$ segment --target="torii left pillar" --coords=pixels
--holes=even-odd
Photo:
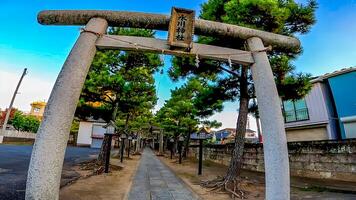
[[[108,25],[107,20],[100,18],[91,18],[87,24],[84,30],[80,35],[65,62],[52,90],[44,115],[44,118],[38,131],[33,149],[29,167],[26,188],[26,200],[32,200],[45,199],[58,200],[61,175],[65,152],[69,135],[70,129],[81,91],[90,66],[95,55],[96,51],[96,42],[100,35],[106,33]]]

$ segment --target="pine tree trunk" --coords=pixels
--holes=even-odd
[[[125,150],[126,152],[129,151],[130,147],[129,149],[129,143],[130,145],[128,138],[130,133],[128,131],[128,124],[130,115],[128,113],[126,114],[125,127],[125,131],[127,132],[126,135],[127,133],[127,138],[125,142],[124,140],[125,145],[121,148],[124,148],[124,152]]]
[[[138,133],[136,143],[135,153],[138,153],[140,150],[141,136],[139,132]]]
[[[191,132],[191,127],[189,127],[188,133],[185,139],[185,141],[184,148],[182,154],[182,156],[185,160],[187,157],[187,156],[189,149],[190,138]]]
[[[128,128],[128,123],[130,115],[127,113],[126,117],[125,126],[125,130],[129,129]]]
[[[100,151],[98,156],[97,163],[101,165],[103,165],[105,163],[106,153],[106,149],[108,148],[109,140],[109,136],[107,135],[105,135],[102,143]]]
[[[103,165],[105,162],[106,155],[106,151],[108,146],[109,140],[109,136],[105,135],[103,140],[99,154],[97,159],[97,163],[101,165]],[[116,116],[118,111],[118,103],[116,103],[114,108],[113,111],[112,116],[112,120],[114,121],[116,120]]]
[[[232,155],[229,167],[227,173],[225,177],[225,181],[231,181],[236,180],[240,174],[242,165],[242,161],[244,149],[245,137],[246,129],[248,114],[248,107],[249,99],[248,92],[247,73],[247,69],[243,66],[241,71],[240,88],[240,106],[237,124],[235,140],[235,146]]]

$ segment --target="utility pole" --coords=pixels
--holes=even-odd
[[[25,68],[19,81],[15,90],[12,98],[8,109],[6,115],[3,125],[2,130],[2,134],[5,134],[7,124],[11,111],[15,98],[18,92],[18,90],[20,86],[24,76],[27,74],[27,68]],[[4,136],[0,136],[0,143],[2,143],[3,137]]]

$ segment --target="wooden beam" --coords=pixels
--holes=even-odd
[[[181,51],[177,50],[171,50],[166,40],[144,37],[127,36],[109,35],[104,35],[97,41],[96,45],[98,49],[112,49],[110,50],[117,49],[131,51],[142,51],[149,52],[160,53],[179,56],[194,56],[198,55],[199,58],[213,59],[216,60],[226,61],[230,58],[233,63],[241,64],[246,65],[250,65],[254,63],[254,61],[251,52],[209,45],[194,43],[192,48],[190,52]]]
[[[170,16],[166,15],[135,12],[117,11],[91,10],[47,10],[39,12],[38,16],[38,22],[45,25],[85,25],[91,18],[98,17],[106,19],[108,22],[109,26],[141,28],[161,30],[168,30]],[[280,48],[289,49],[297,49],[301,46],[299,40],[293,37],[286,36],[249,28],[234,25],[198,19],[195,22],[195,27],[194,34],[226,38],[235,38],[247,40],[252,37],[257,37],[261,38],[265,46],[269,45]]]

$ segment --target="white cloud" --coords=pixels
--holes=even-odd
[[[47,101],[49,97],[51,91],[55,81],[51,82],[36,76],[30,72],[24,78],[20,87],[14,103],[13,107],[20,109],[22,111],[30,111],[30,104],[34,101],[43,100]],[[0,108],[3,110],[9,106],[11,99],[22,73],[22,71],[13,72],[11,71],[0,70]]]

